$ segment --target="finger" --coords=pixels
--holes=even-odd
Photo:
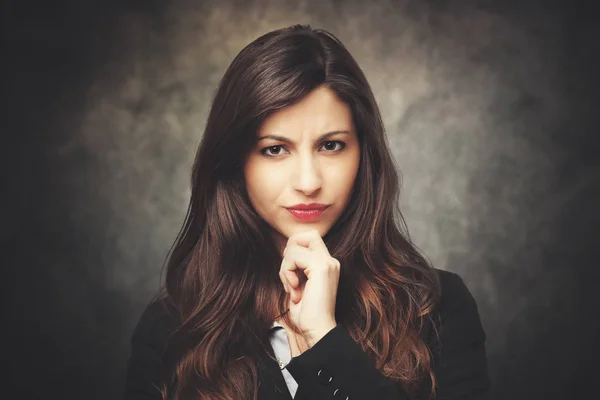
[[[293,289],[293,291],[290,295],[290,300],[294,303],[296,304],[302,300],[304,289],[305,283],[301,282],[298,289]]]
[[[297,245],[293,245],[288,248],[286,253],[286,257],[292,260],[296,268],[296,272],[300,277],[300,286],[307,280],[311,278],[311,274],[315,271],[315,267],[320,271],[339,270],[340,264],[338,260],[328,255]]]
[[[315,251],[308,248],[299,245],[293,244],[286,247],[285,258],[289,259],[294,265],[299,276],[300,275],[306,275],[308,268],[315,265],[314,261],[315,255],[319,255]]]
[[[286,293],[290,293],[290,289],[287,280],[283,274],[283,272],[280,268],[279,274],[280,280],[281,281],[283,286]]]
[[[294,264],[290,262],[289,258],[284,258],[282,260],[279,272],[279,276],[281,281],[284,286],[285,290],[289,293],[291,290],[291,284],[289,280],[288,275],[289,271],[294,269],[295,268],[296,268]]]
[[[295,303],[299,302],[302,296],[301,291],[297,289],[292,288],[287,279],[283,274],[284,273],[280,273],[280,278],[284,287],[285,292],[289,294],[290,295],[290,299]]]
[[[296,303],[301,300],[301,295],[299,278],[297,274],[298,271],[294,261],[287,257],[284,257],[281,264],[280,273],[280,278],[286,290],[286,292],[290,294],[290,298]]]
[[[291,286],[288,280],[288,279],[284,273],[284,270],[282,266],[279,271],[279,277],[284,289],[287,293],[290,293],[291,291]]]
[[[299,287],[300,281],[298,274],[302,272],[298,270],[298,267],[294,261],[294,259],[288,256],[283,258],[280,271],[285,279],[286,283],[292,288],[296,289]]]
[[[305,247],[309,248],[312,250],[322,251],[329,255],[330,255],[328,250],[318,231],[316,229],[312,229],[304,232],[297,233],[289,237],[287,244],[288,246],[294,244]]]

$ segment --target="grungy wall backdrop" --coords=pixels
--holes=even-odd
[[[298,23],[327,29],[340,38],[363,68],[381,107],[390,144],[403,176],[402,205],[411,236],[436,267],[460,273],[476,298],[488,336],[488,352],[494,399],[553,399],[576,398],[571,391],[595,381],[599,369],[593,359],[598,328],[596,286],[600,165],[598,161],[597,70],[598,32],[589,7],[568,1],[315,1],[96,1],[88,0],[53,3],[13,2],[5,7],[3,31],[9,39],[5,96],[12,106],[5,110],[3,137],[3,250],[9,268],[5,359],[9,392],[19,399],[104,399],[120,397],[131,332],[143,308],[158,288],[163,260],[181,225],[187,205],[192,158],[200,140],[214,90],[230,61],[246,44],[268,31]]]

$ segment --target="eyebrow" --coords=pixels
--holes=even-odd
[[[338,134],[351,134],[351,131],[347,130],[337,130],[329,132],[328,132],[320,136],[317,140],[317,142],[323,141],[325,139],[331,136]],[[258,141],[266,139],[272,139],[280,141],[291,144],[293,144],[293,141],[288,138],[280,136],[274,135],[267,135],[259,138]]]

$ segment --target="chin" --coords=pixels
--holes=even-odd
[[[301,223],[297,223],[292,226],[288,226],[284,228],[284,229],[280,231],[286,239],[295,234],[315,229],[318,231],[321,237],[325,236],[329,230],[329,226],[322,223],[315,223],[311,224],[307,223],[305,224]]]

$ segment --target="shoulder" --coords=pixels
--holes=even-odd
[[[134,329],[130,340],[131,350],[127,365],[125,389],[125,398],[130,399],[143,397],[157,399],[161,397],[159,388],[162,383],[170,380],[171,373],[170,369],[171,361],[167,355],[167,349],[171,333],[178,327],[178,319],[175,307],[168,298],[163,297],[150,301],[142,312]]]
[[[441,314],[445,314],[454,312],[465,307],[471,308],[476,307],[475,301],[472,295],[461,276],[454,272],[438,269],[434,269],[439,278],[441,293],[440,300],[438,306],[438,312]]]
[[[486,338],[480,319],[478,307],[474,298],[461,276],[454,272],[433,268],[438,280],[440,291],[440,298],[435,308],[425,320],[425,324],[421,334],[430,347],[435,358],[440,358],[442,346],[446,347],[454,345],[460,345],[460,342],[466,340],[483,342]]]
[[[160,351],[164,351],[170,334],[176,329],[179,324],[179,318],[174,305],[168,297],[164,296],[150,301],[142,312],[134,329],[132,337],[133,342],[140,342],[149,347]]]
[[[433,348],[434,360],[439,393],[443,398],[480,399],[485,398],[490,389],[490,382],[487,368],[486,343],[486,334],[480,319],[478,307],[474,298],[461,277],[455,273],[436,269],[439,278],[441,289],[441,297],[437,307],[438,322],[437,327],[438,336]]]
[[[471,347],[476,347],[483,349],[486,338],[476,301],[462,278],[457,273],[436,269],[440,284],[441,295],[434,317],[438,339],[433,341],[437,355],[441,356],[440,352],[446,354]]]

